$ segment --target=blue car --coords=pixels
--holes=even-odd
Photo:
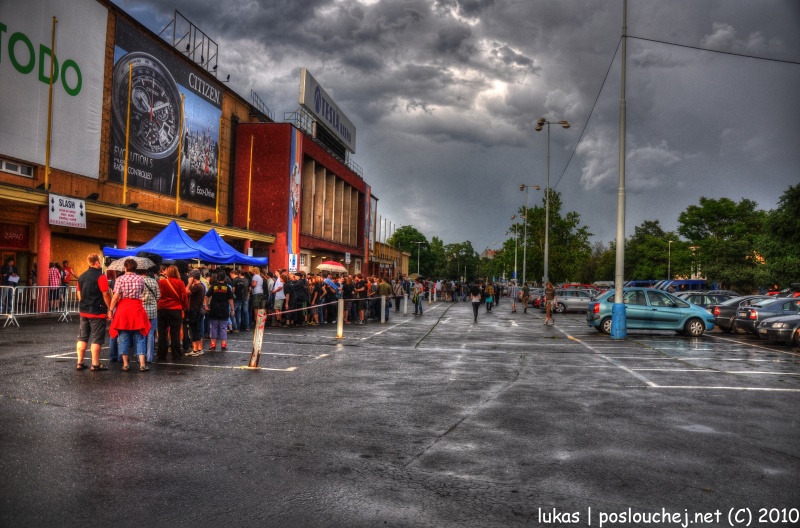
[[[650,288],[623,288],[623,302],[626,306],[626,329],[673,330],[679,333],[697,337],[714,328],[713,315],[701,307],[694,305],[664,291]],[[612,317],[612,309],[614,302],[614,290],[610,290],[589,304],[586,318],[589,325],[606,334],[611,333]]]

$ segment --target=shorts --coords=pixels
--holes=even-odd
[[[282,310],[284,305],[285,299],[275,299],[274,302],[274,309],[279,311]]]
[[[107,318],[96,318],[80,317],[79,334],[77,341],[87,343],[91,345],[96,344],[102,345],[105,340]]]
[[[260,309],[264,307],[264,295],[262,294],[254,294],[251,296],[251,300],[253,309]]]

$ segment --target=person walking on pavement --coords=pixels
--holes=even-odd
[[[481,293],[480,289],[477,285],[473,285],[470,291],[470,298],[472,305],[473,312],[474,318],[474,322],[477,322],[478,313],[481,302]]]
[[[83,362],[86,349],[88,343],[90,347],[91,359],[91,371],[104,371],[109,369],[100,362],[101,347],[105,339],[106,323],[110,313],[108,307],[111,303],[111,297],[107,277],[103,274],[100,256],[92,252],[87,258],[89,269],[78,278],[77,294],[79,302],[80,325],[77,341],[77,370],[83,370],[87,367]]]
[[[383,277],[378,278],[377,295],[378,303],[381,297],[385,297],[385,321],[388,322],[391,305],[392,294],[392,290],[391,286]],[[378,309],[380,309],[380,305],[378,305]]]
[[[523,313],[527,313],[527,309],[530,297],[530,288],[526,282],[523,286],[521,294],[522,295],[521,299],[523,306]]]
[[[494,289],[491,282],[486,285],[484,293],[486,305],[486,311],[491,313],[494,300],[493,295],[494,297]]]
[[[544,324],[548,326],[548,321],[552,321],[552,325],[555,325],[555,321],[553,315],[552,316],[553,307],[556,301],[555,289],[549,280],[546,285],[545,292],[545,303],[546,318]]]
[[[517,299],[519,295],[519,289],[515,281],[512,281],[509,290],[509,295],[511,299],[512,308],[511,312],[516,314],[517,308]]]

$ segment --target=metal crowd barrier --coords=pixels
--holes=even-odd
[[[11,324],[20,327],[17,318],[30,316],[53,315],[59,316],[59,321],[71,321],[71,314],[78,313],[78,305],[77,288],[73,286],[52,287],[48,286],[0,286],[0,317],[6,318],[3,328]]]

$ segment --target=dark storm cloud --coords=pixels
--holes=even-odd
[[[221,74],[232,73],[231,87],[243,95],[254,89],[278,117],[296,108],[300,66],[306,66],[358,128],[359,145],[356,159],[380,200],[379,213],[400,225],[409,222],[449,243],[470,239],[479,250],[498,240],[523,200],[519,183],[545,185],[547,133],[532,131],[537,118],[569,119],[572,128],[551,130],[551,182],[562,195],[566,207],[579,212],[600,241],[613,239],[618,175],[620,64],[618,49],[622,24],[622,1],[583,0],[224,0],[180,0],[165,4],[160,0],[117,0],[126,9],[158,33],[177,9],[220,44]],[[628,233],[645,219],[658,219],[666,229],[674,229],[678,214],[701,197],[749,197],[771,209],[787,186],[798,181],[800,131],[796,116],[800,114],[800,67],[720,54],[632,38],[628,42],[627,124]],[[786,60],[800,60],[800,2],[728,0],[721,2],[631,0],[628,4],[628,29],[630,36]],[[411,202],[398,188],[421,190]],[[584,137],[567,167],[582,131]],[[470,213],[476,208],[497,215]]]

